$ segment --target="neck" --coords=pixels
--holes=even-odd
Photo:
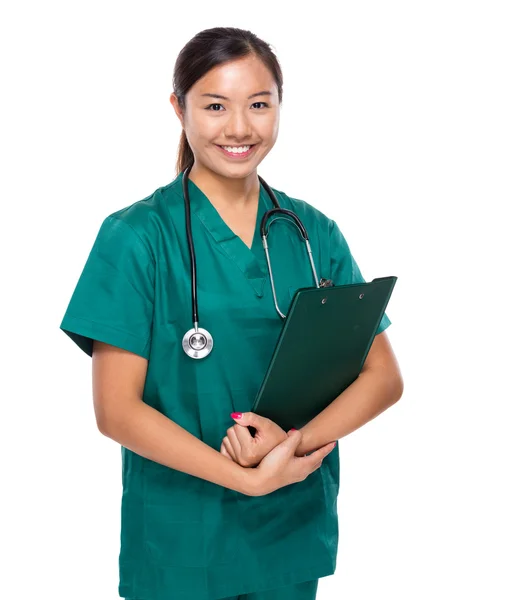
[[[243,209],[257,203],[259,196],[259,190],[260,186],[256,170],[249,174],[243,178],[233,178],[222,176],[206,168],[195,163],[192,168],[188,176],[213,203],[225,209]]]

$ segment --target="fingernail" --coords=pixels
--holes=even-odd
[[[297,431],[297,429],[295,428],[291,428],[290,431]]]
[[[239,419],[242,418],[242,413],[236,412],[238,413],[233,412],[232,414],[231,412],[231,417],[235,419]]]
[[[333,447],[334,448],[337,444],[337,442],[334,442]]]

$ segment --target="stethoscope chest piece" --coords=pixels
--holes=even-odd
[[[186,332],[183,338],[182,345],[185,353],[192,358],[198,359],[206,357],[212,349],[213,345],[213,339],[210,333],[206,330],[200,327],[197,328],[192,328]]]

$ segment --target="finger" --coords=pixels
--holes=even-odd
[[[232,457],[226,449],[224,443],[222,443],[220,452],[229,459],[232,460],[234,459]]]
[[[241,413],[241,417],[233,418],[237,424],[244,428],[248,426],[252,426],[257,430],[261,430],[273,422],[269,419],[261,416],[253,412],[245,412]]]
[[[230,442],[235,454],[237,457],[241,456],[243,449],[241,442],[238,438],[237,432],[234,426],[227,430],[227,436]]]
[[[232,458],[235,462],[238,462],[237,457],[228,437],[223,438],[223,443],[227,452]]]
[[[300,443],[302,439],[302,434],[299,430],[293,429],[286,432],[287,436],[283,443],[287,448],[294,452]]]
[[[243,449],[250,446],[252,441],[255,439],[251,434],[247,427],[243,427],[239,425],[235,425],[230,429],[235,435],[239,443],[241,449]]]
[[[314,451],[308,456],[300,457],[303,460],[307,461],[307,465],[308,463],[314,471],[315,470],[320,467],[324,458],[333,450],[335,446],[335,442],[333,441],[320,448]]]
[[[285,438],[279,443],[278,443],[274,449],[276,453],[284,454],[288,456],[294,456],[297,448],[302,440],[302,433],[298,430],[292,430],[287,432]]]

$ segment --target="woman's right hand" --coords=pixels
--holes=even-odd
[[[334,442],[331,442],[307,455],[300,457],[295,456],[296,449],[302,438],[300,430],[288,431],[288,437],[269,452],[255,468],[247,469],[250,476],[250,496],[260,496],[268,494],[280,488],[293,483],[302,481],[310,474],[321,466],[323,459],[334,449]]]

